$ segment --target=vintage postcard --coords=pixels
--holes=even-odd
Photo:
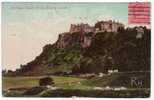
[[[151,2],[129,2],[87,3],[59,3],[47,2],[49,3],[41,2],[3,2],[2,5],[2,69],[3,67],[2,76],[2,92],[4,97],[74,97],[72,96],[80,97],[123,98],[146,98],[150,97],[151,84],[150,86],[151,61]]]

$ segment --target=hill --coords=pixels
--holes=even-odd
[[[81,31],[72,33],[68,33],[70,32],[60,34],[58,40],[53,44],[49,44],[43,47],[43,49],[42,53],[33,60],[25,65],[21,65],[20,68],[13,72],[11,71],[4,75],[60,75],[77,74],[84,73],[97,73],[101,72],[106,73],[108,70],[113,69],[117,69],[121,72],[134,71],[150,71],[150,52],[151,44],[150,46],[151,40],[151,31],[145,27],[141,27],[127,28],[125,29],[120,27],[117,31],[118,32],[97,31],[99,32],[88,32],[84,33]],[[137,30],[140,29],[142,30]]]

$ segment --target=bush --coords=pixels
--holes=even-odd
[[[39,84],[40,86],[53,85],[54,83],[52,78],[50,77],[43,77],[45,78],[41,78],[39,81]]]

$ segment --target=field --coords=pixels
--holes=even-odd
[[[3,90],[6,90],[12,88],[20,88],[25,87],[23,88],[28,88],[36,86],[39,86],[39,79],[44,76],[32,76],[30,77],[3,77],[2,80]],[[65,89],[72,88],[70,89],[78,87],[78,89],[81,89],[85,87],[86,89],[86,86],[82,86],[82,84],[78,84],[76,83],[82,82],[86,79],[72,77],[56,76],[50,76],[53,78],[55,85],[53,86],[60,87]]]
[[[103,77],[98,77],[86,78],[67,76],[51,76],[55,84],[54,83],[53,87],[58,87],[57,89],[51,90],[53,89],[48,89],[44,87],[40,87],[39,84],[39,79],[45,76],[37,76],[17,77],[3,77],[2,79],[3,95],[6,96],[30,96],[53,97],[69,97],[73,96],[92,97],[149,97],[150,93],[150,81],[147,77],[151,74],[147,73],[122,73],[114,73],[116,74],[108,75],[107,75]],[[142,87],[131,86],[130,82],[125,80],[129,80],[131,76],[136,76],[138,75],[143,82]],[[121,86],[126,87],[128,87],[123,89],[125,90],[114,90],[115,87],[119,87]]]

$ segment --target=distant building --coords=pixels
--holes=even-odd
[[[82,24],[84,23],[78,24],[71,24],[70,29],[70,33],[78,32],[85,33],[94,32],[92,33],[103,32],[118,32],[118,29],[123,28],[124,28],[124,25],[121,23],[110,20],[108,21],[98,21],[95,25],[94,27],[89,25],[90,24]]]
[[[143,34],[144,36],[144,31],[143,27],[139,26],[141,27],[136,27],[137,34],[136,37],[137,39],[142,38]]]
[[[80,40],[83,47],[88,47],[91,43],[91,39],[92,37],[91,36],[87,36],[86,34],[92,32],[90,33],[94,33],[95,30],[94,27],[90,26],[89,24],[85,24],[81,23],[82,24],[71,24],[70,28],[70,32],[71,34],[77,32],[78,32],[82,35],[80,35]]]
[[[108,70],[109,75],[110,74],[114,73],[118,73],[118,69],[113,69],[115,70]]]
[[[103,73],[99,73],[98,77],[103,77],[105,75]]]
[[[118,32],[118,29],[123,28],[124,28],[124,25],[120,23],[110,20],[108,21],[100,21],[95,24],[95,30],[96,34],[98,32]]]
[[[70,33],[78,32],[85,33],[94,32],[94,27],[90,26],[89,24],[85,24],[81,23],[82,24],[71,24],[70,31]]]

